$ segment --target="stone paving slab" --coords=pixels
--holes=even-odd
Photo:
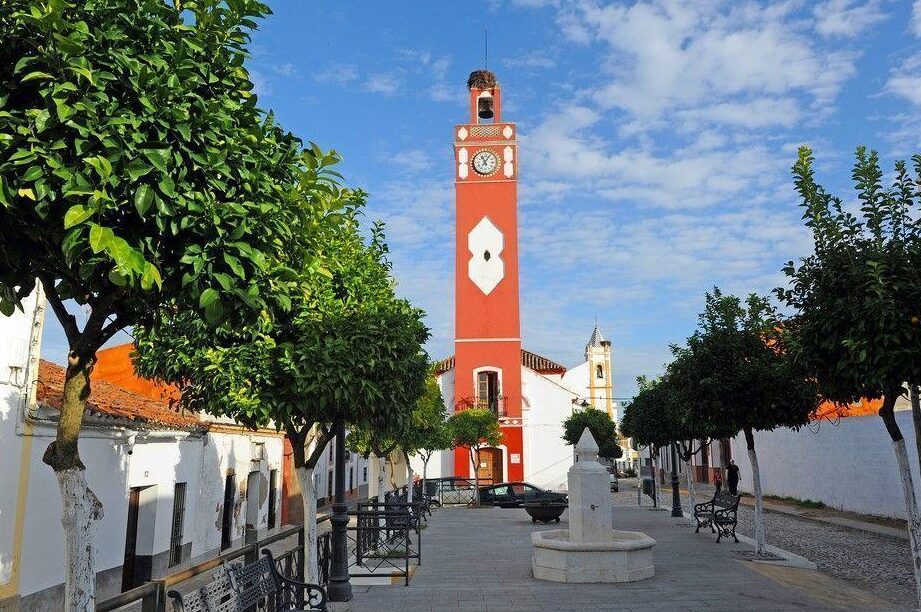
[[[717,544],[711,534],[694,534],[693,529],[663,513],[636,508],[614,508],[614,528],[646,532],[658,542],[654,551],[656,578],[642,582],[612,585],[594,584],[575,585],[536,581],[531,576],[531,531],[557,528],[533,524],[523,510],[511,509],[474,510],[448,507],[436,511],[423,534],[423,561],[409,587],[355,587],[352,609],[358,611],[378,611],[533,610],[575,611],[594,610],[709,610],[776,611],[833,609],[838,607],[832,599],[809,595],[809,580],[777,580],[751,568],[752,563],[736,560],[731,551],[747,549],[747,545],[728,542]],[[567,527],[566,513],[560,526]],[[877,607],[886,603],[876,599]]]

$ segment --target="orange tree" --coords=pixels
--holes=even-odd
[[[176,308],[198,310],[211,322],[252,315],[266,304],[266,295],[284,289],[269,280],[277,252],[288,249],[293,257],[310,260],[312,230],[327,188],[318,178],[329,159],[317,150],[304,153],[300,142],[259,110],[244,63],[250,30],[269,9],[257,0],[199,0],[182,3],[182,11],[163,0],[4,0],[0,5],[0,310],[7,315],[41,282],[47,300],[63,328],[69,347],[62,405],[56,438],[43,458],[54,469],[62,494],[67,558],[65,610],[92,610],[95,594],[95,528],[103,508],[88,486],[77,445],[97,350],[120,329],[144,321],[167,302]],[[69,299],[91,310],[82,327],[64,306]]]
[[[453,447],[467,448],[474,473],[475,489],[474,503],[479,507],[480,501],[479,480],[478,476],[480,461],[480,449],[482,445],[495,446],[501,443],[502,436],[497,417],[491,410],[480,408],[469,408],[456,413],[449,418],[448,425],[451,434]]]
[[[763,555],[765,546],[760,475],[754,437],[754,431],[770,431],[779,427],[798,428],[807,423],[820,403],[815,384],[796,367],[788,353],[780,349],[776,338],[777,318],[766,298],[751,294],[744,303],[735,296],[722,294],[717,287],[706,296],[705,310],[701,314],[697,331],[688,339],[686,347],[676,347],[674,360],[668,367],[668,378],[683,405],[684,432],[681,439],[732,437],[740,431],[744,433],[751,467],[755,497],[755,530],[756,552]]]
[[[617,443],[617,426],[611,417],[604,411],[589,407],[575,411],[564,420],[563,424],[564,432],[562,438],[568,445],[575,446],[586,427],[590,430],[599,447],[599,457],[609,460],[615,460],[621,457],[623,453],[622,449]]]
[[[789,262],[784,269],[790,281],[788,288],[776,290],[780,298],[793,312],[784,324],[783,347],[817,381],[822,397],[841,404],[855,403],[863,399],[883,399],[879,413],[891,441],[903,485],[916,584],[921,599],[921,522],[905,442],[893,409],[906,384],[913,388],[921,382],[921,231],[917,208],[921,200],[921,154],[912,158],[913,170],[904,161],[896,161],[892,184],[885,186],[877,154],[858,147],[852,175],[860,206],[858,215],[847,211],[840,200],[815,181],[812,151],[803,146],[793,167],[795,186],[800,196],[806,226],[813,232],[814,252],[798,262]]]
[[[151,324],[135,328],[138,372],[178,386],[185,407],[229,417],[250,428],[271,427],[284,431],[293,448],[294,466],[301,488],[307,543],[305,572],[308,581],[318,581],[316,511],[313,471],[339,425],[349,427],[349,442],[363,431],[383,432],[398,431],[410,423],[409,409],[422,393],[429,365],[421,346],[429,336],[420,311],[394,295],[382,229],[375,225],[366,239],[359,226],[353,205],[361,195],[344,192],[341,197],[351,201],[344,212],[328,215],[333,227],[323,234],[322,273],[300,272],[290,298],[266,306],[258,320],[246,326],[226,325],[215,328],[189,311],[165,311]]]

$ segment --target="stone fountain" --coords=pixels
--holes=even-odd
[[[606,468],[597,461],[599,447],[587,427],[575,447],[577,460],[568,473],[569,503],[569,529],[532,532],[533,555],[532,568],[534,577],[542,580],[572,583],[608,583],[638,581],[654,577],[653,550],[656,541],[642,532],[612,530],[612,500],[609,488],[609,477]]]

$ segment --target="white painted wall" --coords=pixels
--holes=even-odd
[[[36,360],[40,347],[43,300],[37,290],[23,301],[23,310],[17,309],[9,318],[0,314],[0,459],[2,463],[0,470],[0,547],[0,599],[16,593],[17,587],[14,574],[14,546],[17,529],[16,522],[20,487],[27,483],[27,473],[22,469],[29,467],[27,451],[25,465],[23,461],[24,448],[23,441],[17,431],[29,397],[33,393],[37,366]]]
[[[104,516],[98,532],[98,571],[119,567],[123,563],[129,491],[133,487],[151,487],[142,491],[137,553],[141,555],[155,555],[166,552],[170,545],[174,487],[176,482],[187,482],[183,543],[192,543],[192,559],[214,552],[220,547],[224,481],[228,469],[233,468],[238,476],[232,537],[236,540],[244,537],[246,484],[249,472],[260,471],[267,488],[269,469],[279,470],[275,505],[280,516],[283,445],[280,437],[252,434],[214,433],[203,437],[155,431],[150,437],[138,434],[131,455],[126,454],[129,446],[126,436],[115,439],[100,431],[87,431],[81,437],[81,455],[86,465],[89,484],[104,505]],[[55,586],[63,581],[64,571],[63,533],[60,521],[60,496],[52,470],[41,462],[41,456],[51,439],[51,429],[44,428],[34,440],[31,456],[32,465],[26,507],[24,546],[19,593],[24,596]],[[267,460],[253,462],[250,455],[252,441],[264,442]],[[258,528],[267,528],[268,500],[267,496],[260,498]]]
[[[817,433],[806,427],[797,432],[787,428],[754,434],[764,494],[816,500],[838,509],[882,516],[905,518],[905,506],[893,448],[882,421],[877,415],[841,418],[837,427],[826,421],[820,423]],[[915,482],[916,494],[921,494],[914,430],[910,411],[897,411],[896,417],[907,444]],[[740,490],[752,492],[752,478],[744,437],[741,433],[732,442],[732,456],[740,469]]]
[[[525,480],[535,485],[556,490],[565,490],[567,486],[567,473],[573,462],[573,449],[562,440],[563,428],[562,423],[572,413],[573,407],[572,400],[576,395],[564,386],[560,376],[543,376],[527,368],[522,368],[524,438],[525,463],[524,468]]]

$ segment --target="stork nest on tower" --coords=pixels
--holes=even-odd
[[[467,84],[469,89],[477,89],[481,90],[494,88],[498,85],[498,81],[494,73],[488,70],[482,69],[473,71],[468,78]]]

